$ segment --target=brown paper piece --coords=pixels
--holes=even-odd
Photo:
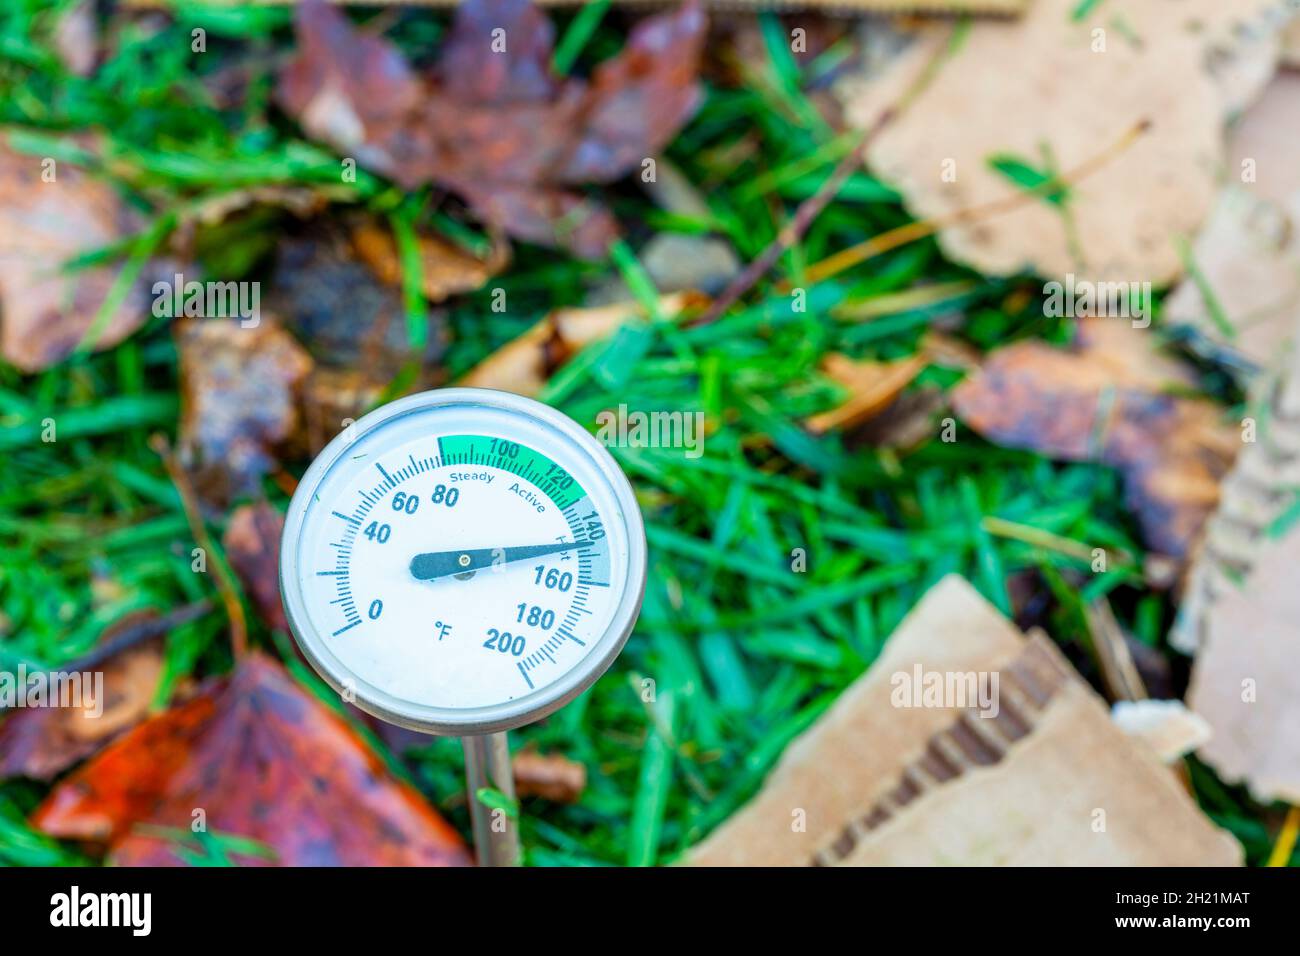
[[[1192,248],[1191,256],[1203,282],[1234,331],[1230,336],[1215,320],[1200,283],[1188,277],[1166,299],[1164,314],[1175,322],[1186,325],[1237,360],[1258,367],[1269,367],[1289,344],[1300,316],[1300,122],[1300,75],[1282,71],[1233,128],[1228,147],[1227,182],[1220,193],[1213,212]]]
[[[974,207],[1015,198],[1025,191],[988,165],[990,157],[1007,154],[1043,169],[1045,147],[1058,174],[1100,164],[1076,184],[1065,210],[1032,195],[1012,211],[947,226],[938,237],[947,255],[988,274],[1012,275],[1026,268],[1054,279],[1073,273],[1090,280],[1167,283],[1183,271],[1176,240],[1194,232],[1211,208],[1223,159],[1222,127],[1226,114],[1242,104],[1269,74],[1237,67],[1266,45],[1239,38],[1238,25],[1277,31],[1267,13],[1277,3],[1265,0],[1225,4],[1218,0],[1130,0],[1121,6],[1103,3],[1076,21],[1077,0],[1037,0],[1018,21],[975,23],[923,92],[873,142],[867,155],[872,170],[901,191],[910,210],[920,218],[945,218]],[[868,128],[908,88],[951,34],[938,26],[924,34],[878,78],[839,87],[849,123]],[[1150,126],[1124,147],[1124,137],[1146,123]]]
[[[1132,740],[1110,722],[1105,706],[1046,639],[1025,637],[955,574],[942,580],[926,594],[891,637],[875,665],[847,689],[827,714],[788,748],[760,794],[688,855],[694,865],[1035,864],[1084,865],[1232,865],[1242,860],[1237,841],[1211,824],[1147,745]],[[997,716],[981,717],[979,707],[897,707],[892,702],[900,674],[913,674],[919,665],[921,672],[998,674]]]
[[[1206,642],[1198,654],[1188,697],[1194,709],[1210,723],[1214,735],[1200,751],[1201,756],[1228,782],[1245,781],[1256,798],[1265,802],[1277,799],[1300,805],[1300,620],[1300,589],[1296,585],[1296,569],[1300,562],[1300,531],[1294,529],[1280,540],[1267,540],[1258,547],[1254,566],[1242,587],[1222,596],[1207,612]]]

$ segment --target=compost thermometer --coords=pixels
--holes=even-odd
[[[281,548],[280,587],[290,627],[305,655],[327,683],[375,717],[415,730],[463,737],[475,840],[480,863],[518,862],[517,824],[476,798],[481,787],[492,787],[514,797],[505,732],[550,714],[589,687],[617,657],[635,623],[645,586],[646,548],[642,519],[629,483],[606,449],[574,421],[537,401],[487,389],[447,388],[407,397],[376,409],[333,439],[307,470],[289,506]]]

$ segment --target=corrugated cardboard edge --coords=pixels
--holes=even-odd
[[[1264,375],[1257,384],[1263,396],[1254,405],[1267,413],[1253,416],[1257,423],[1256,441],[1245,444],[1234,466],[1223,480],[1218,508],[1207,521],[1202,544],[1185,583],[1177,619],[1169,635],[1170,644],[1186,653],[1193,653],[1204,643],[1209,611],[1218,599],[1237,590],[1253,568],[1256,554],[1270,526],[1295,502],[1295,489],[1300,487],[1300,348],[1291,347],[1289,368]]]
[[[1235,864],[1242,858],[1238,844],[1204,817],[1155,755],[1111,725],[1106,708],[1047,641],[1029,642],[961,578],[952,574],[935,585],[895,631],[876,664],[849,687],[825,717],[788,747],[760,794],[689,854],[686,863],[703,866],[955,862]],[[1015,691],[1006,699],[1035,726],[1013,742],[1007,740],[997,761],[927,785],[924,793],[904,800],[933,740],[972,718],[960,708],[895,708],[890,702],[892,675],[920,665],[924,671],[1013,671],[1018,660],[1038,677],[1040,704]],[[953,830],[981,834],[982,846],[958,849],[938,836]],[[888,821],[866,827],[875,807],[899,803]],[[1093,810],[1106,810],[1107,832],[1092,831]],[[844,830],[857,826],[861,841],[845,847]]]

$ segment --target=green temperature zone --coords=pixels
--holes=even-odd
[[[576,479],[545,455],[525,445],[500,438],[482,435],[443,436],[438,442],[442,464],[474,464],[500,468],[530,481],[543,491],[562,512],[587,494]]]

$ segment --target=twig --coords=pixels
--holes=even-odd
[[[212,556],[217,586],[230,624],[232,653],[236,660],[242,658],[247,647],[247,622],[237,583],[220,558],[203,520],[190,482],[177,460],[165,435],[156,432],[149,439],[150,446],[160,457],[181,499],[187,521],[195,538],[206,553]]]
[[[811,196],[798,206],[792,218],[762,252],[733,280],[695,324],[702,325],[715,321],[758,282],[794,244],[798,242],[862,162],[868,149],[875,140],[930,83],[939,66],[951,51],[951,44],[946,44],[934,53],[924,69],[897,100],[886,107],[866,129],[828,177]]]
[[[124,628],[109,640],[97,646],[67,666],[68,670],[77,671],[90,670],[139,643],[161,636],[174,629],[201,617],[212,609],[212,603],[207,599],[202,599],[176,609],[161,617],[145,619]]]
[[[1095,653],[1101,668],[1103,679],[1113,699],[1131,701],[1148,699],[1147,692],[1127,644],[1122,630],[1107,599],[1102,598],[1084,605],[1083,610]]]

